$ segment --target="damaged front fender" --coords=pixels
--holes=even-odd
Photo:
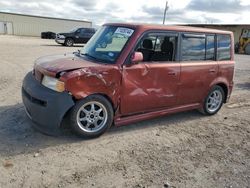
[[[72,71],[67,73],[62,76],[61,80],[65,80],[65,89],[73,95],[75,99],[79,100],[93,94],[103,94],[109,98],[112,101],[114,108],[117,108],[120,95],[121,79],[121,72],[118,66],[112,65],[106,65],[104,66],[99,66],[98,68],[94,67],[88,67]]]

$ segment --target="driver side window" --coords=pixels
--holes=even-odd
[[[142,39],[139,43],[138,47],[136,51],[141,52],[143,55],[143,62],[150,62],[171,61],[175,61],[175,57],[177,45],[177,36],[173,36],[161,34],[160,35],[154,34],[152,36],[152,34],[142,38]]]
[[[81,33],[81,29],[79,29],[75,31],[76,34],[80,34]]]

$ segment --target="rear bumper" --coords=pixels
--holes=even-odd
[[[42,132],[51,135],[56,135],[60,133],[60,125],[64,116],[69,109],[75,104],[71,96],[66,92],[62,92],[62,93],[54,91],[45,87],[38,82],[30,71],[25,77],[23,81],[22,92],[22,97],[23,103],[25,107],[26,112],[30,119],[34,122],[34,126]]]
[[[232,83],[229,85],[227,99],[226,98],[226,103],[230,101],[229,100],[231,96],[232,91],[233,89],[234,83]]]

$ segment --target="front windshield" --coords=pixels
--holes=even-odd
[[[117,58],[121,52],[127,42],[131,36],[133,34],[134,30],[129,28],[124,27],[112,26],[102,26],[96,33],[89,41],[84,47],[80,53],[101,62],[114,64]]]
[[[79,29],[77,28],[75,28],[71,30],[68,32],[72,33],[76,31],[77,30]]]

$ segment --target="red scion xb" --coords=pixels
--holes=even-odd
[[[34,70],[26,75],[23,82],[22,91],[22,98],[27,113],[37,128],[48,134],[54,134],[59,130],[64,116],[69,116],[71,128],[79,135],[86,137],[97,137],[104,133],[112,124],[119,126],[177,112],[196,109],[207,115],[214,115],[219,111],[223,104],[227,102],[230,97],[233,85],[234,65],[234,41],[232,32],[200,28],[177,26],[149,25],[141,24],[118,24],[105,24],[95,34],[82,50],[77,53],[42,57],[35,62]]]

